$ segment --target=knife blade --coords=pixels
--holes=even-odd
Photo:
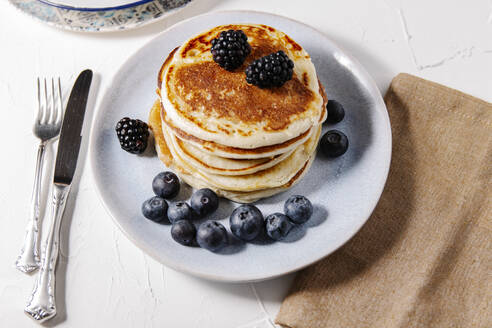
[[[60,135],[56,160],[54,175],[54,183],[70,185],[72,181],[75,171],[81,143],[81,134],[88,96],[91,84],[93,74],[91,70],[84,70],[78,77],[72,89],[67,105]]]

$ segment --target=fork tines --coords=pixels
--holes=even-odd
[[[57,121],[58,117],[61,117],[63,109],[61,85],[59,76],[57,79],[56,88],[55,87],[55,79],[51,77],[51,94],[48,93],[48,86],[47,79],[43,77],[43,85],[41,85],[41,80],[38,76],[37,81],[37,91],[38,111],[37,120],[36,120],[38,124],[53,124]]]

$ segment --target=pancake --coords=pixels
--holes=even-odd
[[[210,185],[205,181],[181,167],[178,168],[174,163],[172,155],[165,141],[162,129],[162,123],[160,117],[160,106],[158,100],[151,109],[148,121],[149,126],[154,135],[156,151],[160,160],[168,167],[176,170],[182,180],[191,186],[197,189],[204,188],[210,188],[216,192],[219,196],[241,203],[251,203],[263,198],[271,196],[286,190],[299,182],[309,169],[314,159],[314,153],[309,159],[303,168],[296,173],[286,184],[278,187],[259,190],[255,191],[245,192],[225,190]]]
[[[221,189],[233,191],[253,191],[278,187],[288,183],[306,163],[316,150],[317,143],[321,132],[321,127],[318,128],[315,135],[311,136],[304,144],[299,146],[284,160],[274,166],[264,170],[251,174],[235,176],[231,176],[212,174],[197,170],[187,163],[179,154],[168,129],[163,125],[163,132],[164,138],[173,158],[173,162],[176,167],[189,172],[203,180],[209,185]]]
[[[165,124],[173,130],[173,134],[177,136],[183,143],[196,148],[207,154],[234,159],[253,159],[277,156],[286,152],[291,151],[304,142],[309,138],[312,132],[313,128],[294,138],[286,141],[280,144],[267,146],[253,149],[244,149],[226,146],[224,145],[209,141],[202,140],[192,135],[190,135],[173,125],[166,116],[166,111],[162,109],[162,104],[158,104],[161,106],[161,118]],[[319,124],[322,124],[326,119],[327,112],[324,109],[328,100],[325,90],[320,81],[318,81],[319,91],[321,93],[323,100],[321,115],[319,119]]]
[[[159,159],[163,162],[166,167],[173,167],[173,159],[168,147],[165,142],[162,129],[161,112],[160,102],[157,99],[154,103],[150,111],[148,121],[148,125],[154,137],[154,145]]]
[[[300,135],[283,143],[251,149],[245,149],[227,146],[217,143],[200,139],[186,133],[169,122],[166,115],[166,110],[162,109],[161,112],[161,117],[164,124],[171,129],[173,134],[185,143],[195,147],[208,154],[233,159],[255,159],[271,157],[291,151],[305,142],[311,135],[313,131],[312,128]],[[323,111],[323,119],[326,115],[326,111]]]
[[[206,153],[197,148],[182,141],[174,136],[171,136],[176,147],[178,153],[185,161],[198,170],[208,173],[224,175],[242,175],[251,174],[271,167],[287,158],[294,150],[290,150],[285,153],[271,157],[258,159],[246,159],[246,160],[226,158]]]
[[[296,137],[279,144],[272,145],[251,149],[245,149],[227,146],[226,145],[210,141],[202,140],[191,134],[189,134],[175,126],[166,115],[167,111],[162,109],[162,120],[173,130],[175,135],[190,147],[194,147],[199,149],[206,154],[234,159],[254,159],[277,156],[293,150],[298,146],[306,141],[310,136],[313,129],[308,130]],[[159,88],[162,82],[161,78],[163,74],[167,69],[174,55],[179,48],[175,48],[168,56],[164,62],[159,73],[157,94],[160,98],[161,93]],[[319,118],[319,125],[326,120],[326,111],[324,109],[328,100],[324,88],[318,79],[318,90],[322,97],[323,101],[321,109],[321,114]]]
[[[280,144],[304,134],[319,123],[322,110],[323,98],[320,92],[315,69],[307,52],[284,33],[264,25],[229,25],[216,27],[188,40],[166,60],[160,73],[159,80],[160,96],[168,121],[176,128],[197,139],[235,148],[246,149],[253,149]],[[294,63],[294,77],[279,88],[261,89],[245,82],[244,69],[252,60],[282,49]],[[230,29],[242,29],[246,34],[252,49],[243,66],[232,72],[223,69],[213,61],[210,51],[210,41],[222,31]]]
[[[296,175],[287,183],[285,185],[274,188],[265,189],[248,192],[242,192],[226,190],[210,186],[204,181],[197,177],[187,172],[181,172],[179,177],[188,184],[196,189],[205,188],[210,188],[216,192],[221,197],[223,197],[239,203],[253,203],[260,199],[272,196],[288,189],[292,187],[300,181],[308,171],[311,165],[314,160],[314,156],[311,157],[302,169],[298,171]]]

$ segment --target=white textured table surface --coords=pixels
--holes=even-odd
[[[37,326],[22,312],[32,287],[33,277],[20,273],[13,266],[20,247],[28,215],[31,187],[33,179],[36,144],[31,129],[35,106],[35,76],[60,75],[67,89],[71,86],[75,75],[84,68],[90,68],[96,73],[93,94],[99,100],[114,73],[128,56],[159,32],[183,18],[211,10],[246,9],[272,12],[294,18],[318,28],[358,59],[375,79],[383,94],[393,77],[400,72],[408,72],[458,89],[488,101],[492,101],[492,0],[486,0],[409,0],[285,1],[242,0],[228,1],[206,0],[192,5],[169,19],[132,31],[108,34],[84,34],[61,31],[39,23],[11,8],[5,0],[0,2],[0,104],[2,119],[0,134],[3,154],[0,165],[0,327],[33,327]],[[63,234],[57,284],[59,315],[47,326],[72,327],[197,327],[203,328],[270,327],[269,318],[274,318],[294,276],[292,275],[261,283],[232,285],[204,281],[176,272],[157,263],[131,244],[114,225],[97,196],[86,156],[86,143],[78,167],[79,180],[67,207],[62,229]],[[53,149],[49,149],[47,160],[53,159]]]

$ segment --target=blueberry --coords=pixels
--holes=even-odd
[[[219,203],[218,197],[216,193],[210,189],[204,188],[205,189],[200,189],[195,192],[191,197],[190,203],[193,210],[201,217],[205,216],[217,210]]]
[[[168,218],[171,223],[174,223],[180,220],[192,220],[193,218],[193,211],[189,205],[186,202],[182,201],[178,201],[170,204],[167,212]]]
[[[220,223],[216,221],[208,220],[200,225],[198,229],[196,238],[198,243],[201,247],[211,251],[215,252],[221,249],[227,245],[228,241],[227,231],[224,226]]]
[[[310,201],[306,197],[299,195],[293,195],[288,198],[284,205],[284,212],[289,218],[293,222],[299,224],[303,223],[309,220],[312,215],[313,211],[313,207]]]
[[[343,155],[347,151],[348,147],[348,141],[347,136],[343,133],[337,130],[331,130],[326,132],[321,139],[320,144],[321,149],[326,156],[333,157],[337,157]]]
[[[262,230],[264,226],[264,221],[263,216],[261,212],[256,206],[252,205],[241,205],[235,209],[232,213],[230,217],[230,228],[232,233],[238,238],[246,241],[250,241],[256,238]]]
[[[190,246],[194,244],[196,235],[196,229],[193,223],[189,221],[185,220],[181,220],[173,223],[171,230],[171,235],[174,240],[179,243],[186,246]]]
[[[335,100],[329,100],[327,103],[326,107],[327,111],[327,117],[326,121],[329,123],[337,123],[343,120],[345,113],[344,106],[343,108],[342,104]]]
[[[168,205],[166,201],[162,198],[157,196],[155,196],[143,202],[141,209],[143,214],[146,218],[156,222],[161,222],[167,219],[167,215]]]
[[[266,220],[266,231],[269,237],[277,241],[285,238],[293,227],[293,225],[287,216],[281,213],[275,213],[266,217],[265,222]]]
[[[180,189],[180,183],[178,177],[173,173],[168,171],[166,172],[162,172],[157,175],[153,180],[152,185],[153,190],[156,195],[165,198],[171,198],[175,197],[178,193]]]

